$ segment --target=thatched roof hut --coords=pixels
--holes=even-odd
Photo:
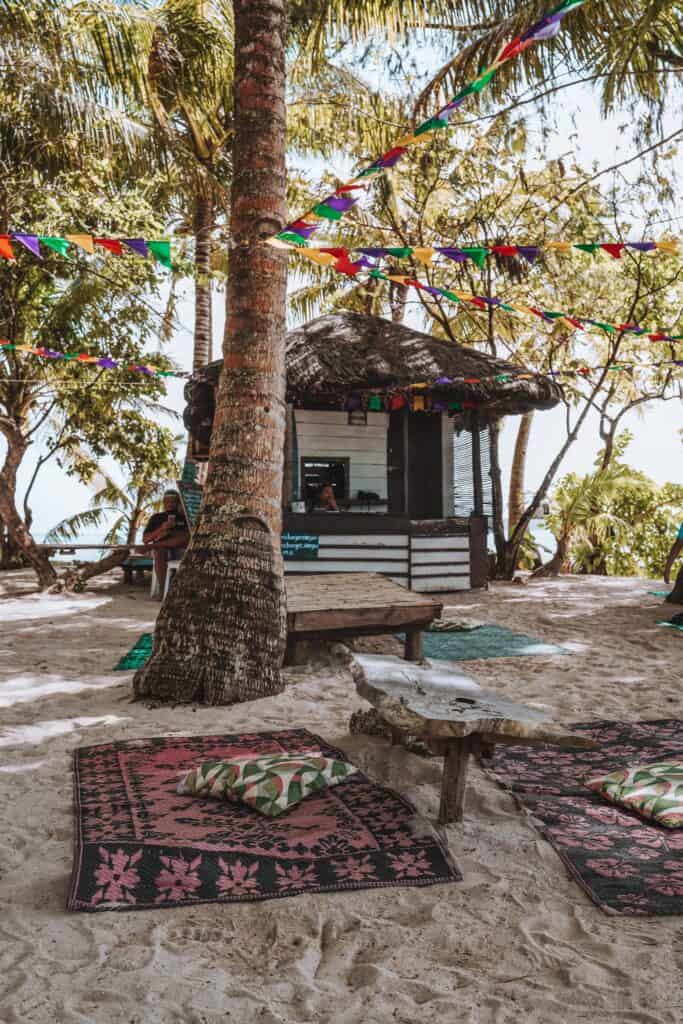
[[[561,393],[557,384],[548,378],[536,375],[520,380],[527,372],[522,367],[459,344],[440,340],[423,332],[379,317],[344,311],[319,317],[289,332],[286,341],[287,390],[290,398],[299,399],[342,395],[347,392],[375,389],[405,388],[418,383],[434,384],[434,390],[455,398],[475,402],[490,415],[520,414],[531,410],[552,408],[560,401]],[[217,361],[203,371],[200,377],[216,381],[223,361]]]
[[[562,397],[558,385],[548,378],[534,375],[529,379],[518,379],[527,372],[520,366],[495,358],[459,344],[440,340],[417,330],[377,317],[351,312],[340,312],[320,317],[288,333],[286,355],[288,393],[299,396],[378,388],[406,387],[421,382],[436,385],[436,390],[485,406],[489,412],[496,415],[524,413],[533,409],[547,409],[556,405]],[[473,379],[482,379],[482,383],[473,383]]]

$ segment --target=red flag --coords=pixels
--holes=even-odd
[[[347,256],[343,256],[333,265],[333,269],[340,273],[344,274],[351,277],[355,276],[361,268],[360,263],[351,262]]]
[[[517,255],[517,247],[508,245],[498,245],[493,247],[491,251],[501,256],[513,256]]]
[[[94,238],[95,243],[116,255],[121,256],[123,252],[122,243],[118,240],[103,238]]]
[[[489,308],[487,304],[481,299],[476,296],[472,296],[469,300],[472,304],[474,304],[477,308],[485,310]]]
[[[625,247],[625,243],[601,243],[600,248],[609,253],[614,259],[620,259],[622,252]]]
[[[348,248],[342,247],[326,247],[318,249],[319,251],[336,257],[341,259],[348,256],[349,252]]]

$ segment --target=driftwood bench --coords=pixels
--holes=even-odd
[[[536,709],[508,701],[482,689],[476,682],[460,674],[454,663],[414,665],[391,656],[353,655],[346,651],[346,660],[351,670],[358,693],[372,704],[391,731],[392,742],[399,742],[405,735],[420,738],[432,752],[445,757],[438,823],[448,823],[462,820],[463,814],[467,767],[470,754],[490,754],[494,743],[552,744],[557,746],[590,749],[597,745],[591,739],[570,733]]]

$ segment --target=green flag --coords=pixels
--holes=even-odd
[[[173,267],[171,260],[171,243],[167,240],[151,240],[146,243],[150,251],[159,262],[168,269],[172,271]]]
[[[65,238],[53,236],[39,236],[39,241],[60,255],[68,258],[69,243]]]

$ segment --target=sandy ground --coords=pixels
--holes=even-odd
[[[258,1024],[370,1024],[615,1022],[682,1022],[683,918],[610,918],[597,909],[567,876],[559,860],[506,795],[474,765],[470,772],[465,823],[448,829],[450,846],[465,876],[460,884],[305,896],[271,902],[90,915],[65,912],[72,844],[71,753],[76,745],[170,733],[227,732],[305,726],[342,748],[371,776],[400,790],[431,818],[437,813],[440,766],[375,738],[348,736],[348,715],[361,704],[348,678],[323,667],[290,670],[284,695],[225,709],[150,709],[130,702],[130,673],[112,673],[111,667],[153,621],[157,607],[142,590],[109,577],[81,596],[33,595],[28,574],[0,576],[0,808],[0,1021],[120,1024],[254,1022]],[[572,656],[477,661],[462,666],[476,679],[506,696],[554,708],[560,721],[681,716],[681,636],[654,625],[663,610],[650,581],[570,578],[526,586],[500,585],[488,593],[454,595],[446,601],[463,614],[520,628],[546,641],[570,645]]]

